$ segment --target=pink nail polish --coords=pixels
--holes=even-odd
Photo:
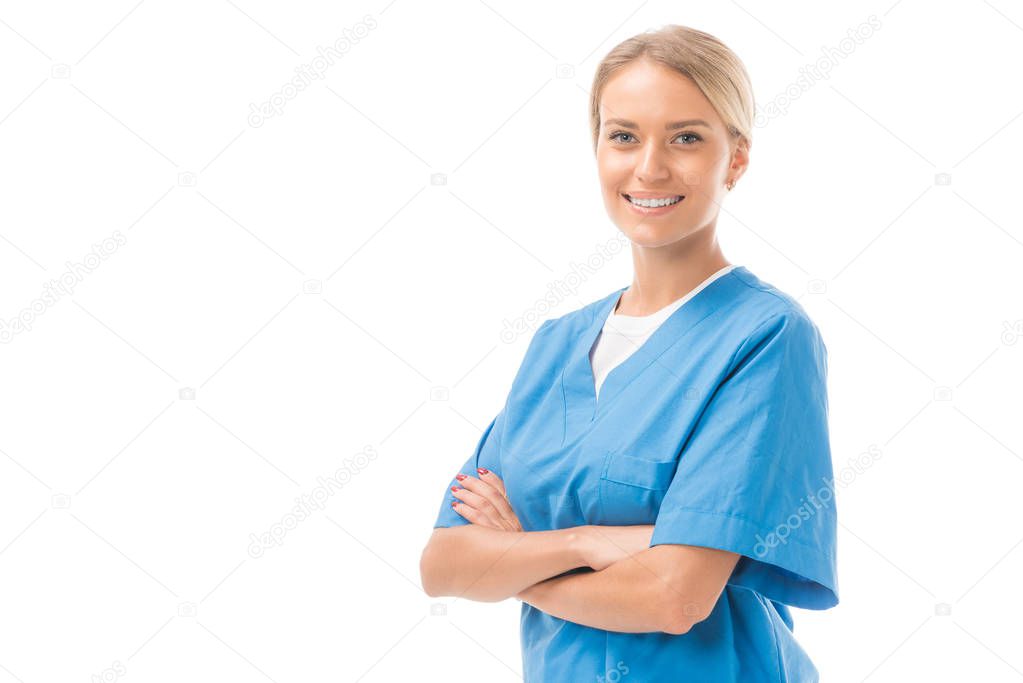
[[[460,487],[455,486],[451,486],[451,491],[456,492],[461,489],[460,488]]]
[[[485,468],[477,468],[477,471],[482,475],[484,475],[488,473],[490,471]]]
[[[460,481],[464,480],[467,476],[468,475],[462,474],[457,474],[455,478],[456,478],[456,480]]]

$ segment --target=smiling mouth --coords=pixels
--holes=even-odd
[[[644,208],[659,208],[676,204],[684,200],[685,195],[677,195],[646,199],[633,197],[627,194],[623,193],[623,197],[633,205]]]

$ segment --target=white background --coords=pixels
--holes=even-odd
[[[673,3],[379,2],[375,3],[143,2],[0,4],[0,330],[0,681],[272,681],[517,680],[521,675],[517,600],[493,604],[426,597],[419,588],[418,561],[449,480],[502,404],[531,332],[503,339],[506,322],[535,313],[550,283],[573,281],[573,293],[539,318],[560,316],[631,282],[628,249],[587,273],[584,264],[619,235],[603,209],[591,147],[586,98],[595,66],[611,46],[647,28],[680,22],[714,33],[745,59],[761,106],[773,100],[873,14],[880,26],[755,130],[751,168],[727,199],[717,226],[727,258],[797,297],[820,328],[829,351],[832,443],[836,474],[854,473],[839,490],[839,606],[826,612],[794,611],[797,636],[828,681],[1017,680],[1023,676],[1021,626],[1023,436],[1019,416],[1023,342],[1023,229],[1016,167],[1023,138],[1023,92],[1015,84],[1023,46],[1023,9],[1009,2]],[[356,29],[362,36],[315,81],[254,127],[249,108],[269,100],[325,47]],[[249,553],[250,537],[280,526],[296,502],[345,465],[359,471],[257,559]],[[44,283],[59,280],[106,240],[112,248],[53,302],[43,303]],[[866,467],[849,464],[872,450]],[[23,314],[31,329],[10,327]]]

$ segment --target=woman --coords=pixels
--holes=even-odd
[[[743,65],[727,47],[706,33],[676,25],[633,37],[614,48],[599,65],[591,94],[591,123],[603,197],[612,220],[631,241],[635,274],[631,285],[567,315],[543,322],[531,341],[505,404],[487,429],[446,495],[420,565],[424,587],[430,596],[455,595],[488,602],[517,597],[522,601],[521,632],[525,681],[816,681],[819,673],[794,638],[789,606],[821,610],[837,605],[836,518],[827,419],[827,350],[816,327],[796,300],[724,258],[714,233],[721,200],[747,169],[754,109],[750,83]]]

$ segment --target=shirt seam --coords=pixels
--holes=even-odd
[[[767,528],[760,523],[744,516],[686,506],[678,507],[673,506],[668,510],[669,514],[676,512],[680,512],[685,511],[737,519],[755,526],[758,529],[763,531]],[[813,550],[819,553],[820,551],[817,546],[801,541],[790,536],[786,541],[794,543],[810,550]]]
[[[772,296],[785,304],[787,308],[793,311],[797,310],[791,300],[787,299],[779,294],[771,288],[764,286],[760,286],[747,281],[743,275],[736,273],[737,269],[735,269],[728,274],[735,273],[740,282],[749,288],[764,292]]]
[[[783,673],[780,643],[778,636],[775,620],[771,614],[773,607],[768,605],[762,595],[758,591],[753,591],[763,607],[767,612],[767,618],[769,622],[773,642],[775,651],[775,660],[777,676],[776,679],[779,683],[785,683],[785,679]]]

